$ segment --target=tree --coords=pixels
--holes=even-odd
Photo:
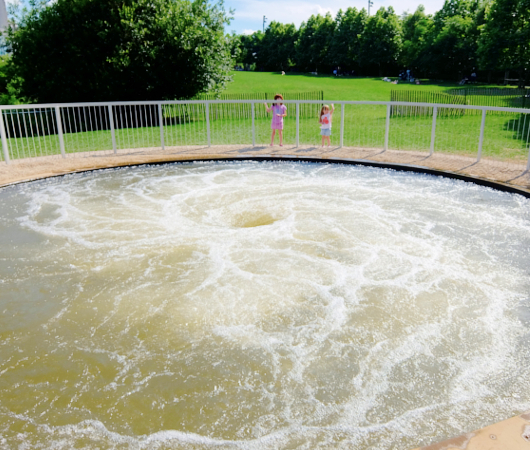
[[[240,52],[238,56],[237,62],[249,66],[251,66],[257,63],[258,53],[261,52],[261,43],[264,35],[260,30],[249,35],[242,35],[239,37],[240,41]]]
[[[476,66],[477,41],[479,36],[477,25],[477,15],[480,10],[481,1],[471,0],[446,0],[442,9],[434,15],[434,34],[428,57],[425,64],[429,66],[438,77],[459,79],[466,74],[470,74],[472,68]]]
[[[11,63],[15,74],[21,79],[20,90],[22,95],[36,102],[61,102],[139,100],[189,98],[204,90],[220,90],[229,79],[229,72],[232,66],[231,37],[224,34],[224,25],[230,21],[221,4],[210,6],[206,0],[59,0],[44,8],[30,12],[15,29],[10,31],[8,38],[12,51]]]
[[[364,32],[361,38],[360,58],[360,62],[363,67],[370,71],[377,68],[380,77],[386,71],[397,70],[398,59],[401,49],[401,25],[399,19],[391,6],[387,9],[381,8],[372,16],[368,18]]]
[[[266,30],[260,44],[260,50],[257,54],[257,64],[260,69],[271,71],[276,71],[287,70],[294,65],[295,49],[295,43],[298,37],[298,33],[294,24],[283,24],[273,21]]]
[[[494,0],[491,4],[486,6],[486,19],[484,24],[480,26],[480,33],[478,49],[478,56],[481,69],[488,70],[494,69],[515,70],[519,74],[519,86],[524,88],[530,69],[530,0]]]
[[[300,27],[298,40],[296,46],[296,64],[299,69],[306,71],[330,72],[333,66],[333,61],[330,56],[329,51],[335,29],[335,23],[329,13],[324,16],[318,15],[310,17],[307,22],[303,22]]]
[[[358,59],[360,52],[360,47],[361,39],[368,16],[364,7],[360,12],[355,8],[349,8],[344,12],[340,9],[335,19],[335,29],[330,48],[330,53],[333,59],[333,64],[340,67],[345,70],[359,69]]]
[[[417,76],[421,72],[425,74],[429,72],[427,64],[425,62],[429,53],[430,46],[432,43],[432,35],[434,24],[432,16],[426,15],[424,6],[421,4],[413,14],[404,14],[402,18],[402,49],[400,57],[400,63],[403,67],[412,69]]]

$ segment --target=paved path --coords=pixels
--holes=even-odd
[[[319,158],[326,159],[343,158],[376,161],[419,166],[498,182],[514,186],[530,192],[530,173],[526,168],[526,163],[517,163],[482,159],[478,164],[475,158],[436,153],[431,156],[425,152],[402,151],[345,147],[341,148],[335,147],[326,148],[307,146],[298,147],[290,146],[281,147],[217,146],[208,147],[190,146],[188,147],[179,147],[148,149],[119,150],[116,155],[111,152],[105,151],[73,154],[63,158],[59,155],[15,160],[8,164],[0,161],[0,186],[18,182],[78,171],[164,161],[176,161],[194,158],[202,158],[245,157],[270,155],[275,157],[286,156]]]

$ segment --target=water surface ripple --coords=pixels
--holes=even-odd
[[[467,183],[430,176],[346,165],[285,163],[217,163],[207,162],[98,171],[0,190],[0,448],[200,449],[219,448],[269,449],[294,448],[404,449],[431,443],[520,413],[530,406],[530,200]]]

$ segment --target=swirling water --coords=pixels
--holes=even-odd
[[[307,448],[406,449],[444,439],[517,414],[530,406],[530,200],[463,182],[422,175],[346,165],[286,163],[222,163],[204,162],[101,171],[33,183],[0,190],[0,448],[205,448]]]

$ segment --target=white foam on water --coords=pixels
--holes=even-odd
[[[6,262],[0,265],[5,316],[0,322],[0,379],[5,387],[0,415],[1,437],[30,448],[119,448],[330,448],[403,448],[419,446],[508,417],[529,407],[530,387],[524,375],[530,366],[529,334],[519,307],[528,303],[530,288],[530,204],[527,199],[462,182],[421,175],[342,165],[286,163],[213,163],[208,162],[104,171],[23,186],[6,198],[0,232],[13,234],[20,244],[0,246]]]

